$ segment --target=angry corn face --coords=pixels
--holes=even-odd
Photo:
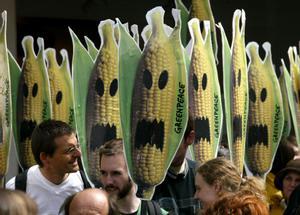
[[[282,100],[281,97],[280,88],[273,66],[271,59],[270,43],[265,43],[264,45],[266,52],[266,57],[264,61],[261,60],[259,56],[257,43],[252,42],[247,45],[247,53],[250,59],[248,76],[249,80],[249,107],[248,130],[248,138],[246,148],[247,165],[250,171],[255,175],[263,177],[271,167],[274,155],[274,148],[277,148],[280,139],[283,122]]]
[[[205,35],[203,39],[199,26],[199,21],[196,19],[192,19],[189,23],[190,30],[194,43],[191,58],[189,81],[189,92],[190,94],[189,105],[191,113],[194,117],[194,123],[196,138],[195,136],[194,151],[195,159],[201,163],[213,158],[216,156],[217,147],[219,143],[220,132],[222,120],[221,100],[216,67],[214,58],[212,53],[212,49],[210,37],[209,22],[204,22],[205,27],[203,31]]]
[[[129,165],[131,176],[138,186],[138,191],[137,195],[142,198],[150,199],[153,194],[154,188],[157,185],[164,179],[167,169],[181,141],[187,121],[187,110],[186,67],[184,63],[183,52],[182,46],[178,45],[180,41],[180,24],[178,11],[173,14],[177,18],[175,27],[170,35],[166,34],[163,18],[164,11],[161,7],[157,7],[148,12],[147,16],[148,22],[151,27],[151,35],[147,41],[136,72],[133,89],[131,113],[130,147],[126,146],[131,151],[126,153]]]
[[[246,66],[245,35],[245,15],[244,11],[236,10],[234,14],[233,21],[233,40],[231,49],[232,53],[232,58],[231,69],[232,73],[231,78],[231,99],[232,105],[231,107],[232,117],[231,121],[232,125],[233,139],[232,148],[232,160],[242,174],[243,170],[245,146],[246,142],[246,137],[248,110],[248,79]],[[240,21],[242,21],[241,28],[240,27]]]
[[[38,39],[38,44],[40,49],[37,57],[34,52],[33,45],[33,37],[25,37],[22,42],[23,47],[25,52],[25,56],[22,68],[22,72],[21,77],[19,88],[18,102],[17,106],[21,109],[20,114],[18,117],[18,122],[20,122],[19,129],[19,141],[18,145],[19,151],[19,157],[21,165],[26,169],[35,164],[36,163],[33,156],[31,149],[31,136],[34,129],[39,123],[51,117],[51,107],[49,83],[48,81],[43,54],[44,50],[43,46],[43,42],[42,38]]]
[[[88,153],[89,175],[92,180],[98,182],[100,178],[100,166],[99,148],[107,141],[117,138],[121,138],[121,128],[120,121],[119,100],[118,77],[118,49],[114,34],[114,22],[110,20],[100,22],[99,29],[102,41],[103,41],[96,61],[96,65],[91,76],[90,83],[90,88],[88,94],[87,113],[87,129]]]

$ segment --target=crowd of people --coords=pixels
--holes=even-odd
[[[187,158],[188,147],[194,142],[195,134],[192,126],[189,122],[184,137],[162,183],[156,187],[152,200],[143,200],[136,196],[137,186],[130,177],[125,159],[122,139],[112,139],[100,147],[100,175],[101,187],[95,188],[89,181],[84,172],[80,167],[81,157],[81,151],[75,131],[66,123],[55,120],[46,120],[36,127],[32,134],[32,151],[37,164],[6,182],[6,189],[0,189],[0,214],[27,215],[43,214],[47,215],[62,214],[78,215],[82,214],[89,215],[97,214],[106,215],[116,214],[143,215],[161,214],[196,215],[255,215],[278,214],[293,215],[300,214],[300,166],[299,149],[297,145],[288,143],[284,140],[279,147],[290,151],[290,153],[281,154],[284,149],[278,149],[273,167],[266,180],[253,176],[242,177],[233,163],[225,157],[219,157],[200,164]]]

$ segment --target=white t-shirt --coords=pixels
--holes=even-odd
[[[84,189],[84,187],[82,179],[79,170],[75,173],[70,173],[68,177],[59,185],[54,184],[46,179],[41,173],[38,165],[34,165],[28,169],[27,178],[27,182],[26,193],[37,203],[38,209],[38,214],[43,215],[57,215],[61,206],[67,197]],[[15,189],[15,177],[7,181],[6,188],[9,189]]]

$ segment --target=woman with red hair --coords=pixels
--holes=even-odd
[[[228,194],[223,197],[216,202],[215,203],[212,207],[208,208],[204,213],[204,215],[259,215],[267,215],[269,214],[269,210],[267,202],[262,199],[261,197],[250,191],[245,190],[241,190],[240,192]]]

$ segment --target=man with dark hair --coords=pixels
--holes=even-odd
[[[200,206],[199,202],[194,199],[195,187],[195,174],[196,162],[186,158],[187,151],[189,146],[194,143],[195,135],[191,116],[188,123],[182,142],[179,147],[168,170],[167,174],[164,181],[156,187],[154,195],[152,199],[157,201],[160,205],[162,207],[170,212],[170,214],[187,215],[191,215],[196,214]]]
[[[67,197],[84,189],[84,187],[90,187],[84,175],[79,170],[79,165],[81,154],[80,146],[77,140],[75,132],[67,123],[55,120],[48,120],[43,122],[35,128],[32,134],[32,151],[37,165],[32,166],[27,170],[8,181],[5,188],[12,189],[17,189],[25,191],[28,195],[34,199],[38,206],[39,214],[48,214],[46,215],[58,214],[59,208]]]
[[[100,180],[104,187],[104,188],[109,194],[113,211],[119,214],[138,215],[138,214],[145,215],[151,215],[156,213],[148,212],[144,211],[144,205],[152,203],[143,201],[136,196],[136,186],[130,178],[128,172],[127,166],[123,152],[123,144],[121,139],[115,139],[105,143],[105,144],[100,147]],[[152,206],[156,208],[157,214],[167,214],[164,210],[160,209],[155,202]]]

